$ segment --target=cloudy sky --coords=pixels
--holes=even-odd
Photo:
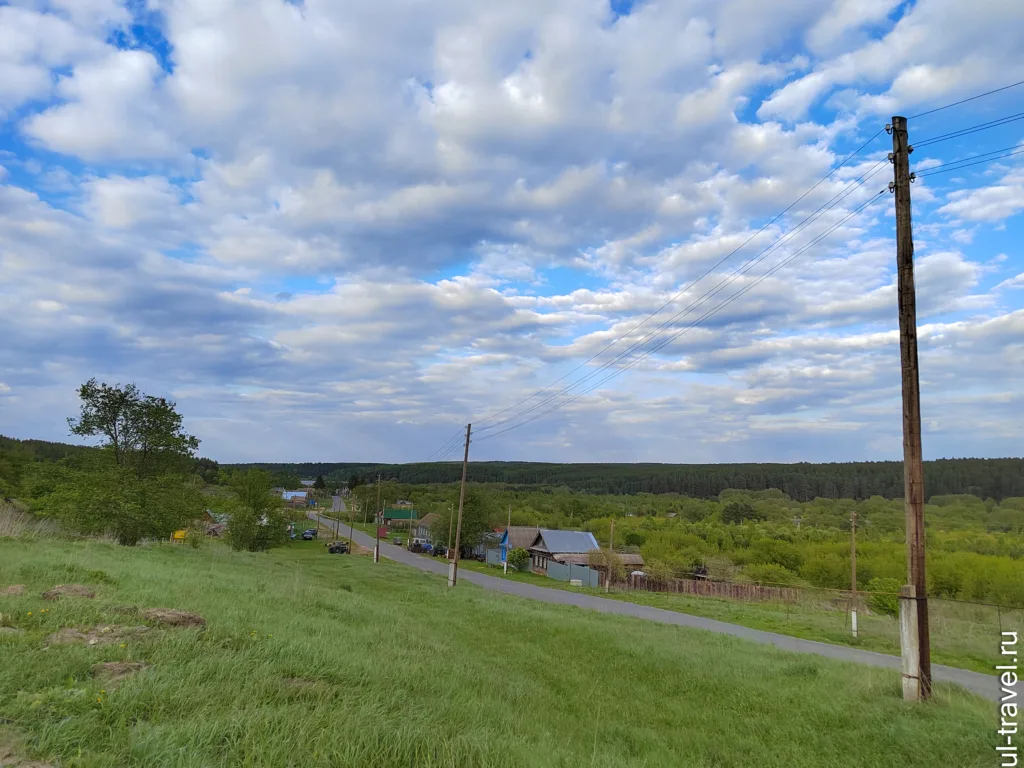
[[[10,0],[0,3],[0,434],[64,440],[77,386],[92,375],[174,398],[207,455],[220,460],[418,460],[451,455],[444,443],[472,419],[481,431],[471,453],[477,459],[692,462],[876,460],[901,457],[899,352],[896,320],[894,225],[885,125],[892,114],[912,115],[1024,79],[1024,4],[1017,0],[775,0],[515,0],[412,0],[355,4],[339,0]],[[1000,157],[1024,140],[1024,120],[918,147],[913,188],[925,457],[1021,455],[1024,423],[1024,155]],[[1024,111],[1023,86],[910,120],[912,144]],[[941,165],[985,153],[997,159],[941,174]],[[788,206],[862,145],[864,149],[787,211]]]

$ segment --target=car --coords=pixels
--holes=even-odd
[[[402,541],[401,537],[396,536],[391,539],[391,543],[395,545],[401,546],[403,542]]]
[[[329,554],[346,554],[350,553],[350,548],[348,543],[343,541],[335,541],[326,544]]]
[[[314,539],[318,537],[318,533],[317,529],[310,528],[303,531],[302,536],[302,540],[310,540]]]

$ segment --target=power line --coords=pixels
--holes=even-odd
[[[957,101],[908,117],[908,120],[917,118],[944,110],[987,96],[1019,86],[1024,84],[1024,79],[1017,82]]]
[[[633,367],[682,335],[704,320],[716,314],[769,277],[776,273],[869,206],[887,190],[883,189],[874,195],[818,236],[744,287],[732,296],[684,328],[671,335],[646,352],[594,384],[587,389],[560,403],[524,421],[478,439],[486,440],[516,429],[540,418],[571,403]]]
[[[887,160],[882,160],[816,210],[783,236],[746,262],[734,271],[731,276],[725,278],[659,326],[609,360],[603,363],[588,374],[528,408],[479,431],[492,429],[520,418],[578,387],[639,349],[648,341],[673,325],[675,321],[699,307],[738,277],[779,249],[782,245],[819,218],[861,186],[885,164]]]
[[[683,288],[658,309],[628,331],[616,338],[603,348],[568,372],[536,392],[501,410],[479,419],[475,423],[480,424],[491,420],[514,409],[549,390],[553,386],[575,373],[603,354],[658,315],[682,296],[687,290],[706,277],[746,246],[773,224],[792,209],[872,143],[886,129],[882,128],[856,149],[786,208],[765,224],[745,241],[711,267],[707,271]],[[494,428],[497,424],[478,429],[478,433]]]
[[[1008,124],[1014,122],[1024,119],[1024,112],[1021,112],[1001,118],[954,131],[914,143],[913,148],[917,149],[932,144],[941,142]]]
[[[997,150],[994,152],[985,154],[991,155],[997,152],[1005,152],[1005,154],[1001,154],[994,157],[990,157],[983,159],[977,159],[972,162],[967,162],[970,158],[960,161],[955,161],[956,165],[952,164],[942,166],[933,170],[929,169],[915,174],[916,178],[923,178],[949,172],[956,171],[976,165],[994,162],[1000,159],[1024,153],[1024,148],[1018,148],[1013,151]]]

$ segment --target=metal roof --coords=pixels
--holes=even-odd
[[[382,517],[385,519],[396,520],[413,520],[416,516],[416,511],[413,509],[398,509],[388,508],[384,510]]]
[[[598,543],[592,533],[580,531],[552,530],[540,529],[534,546],[540,549],[544,549],[553,554],[560,553],[584,553],[599,548]]]

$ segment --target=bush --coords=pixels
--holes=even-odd
[[[509,565],[517,570],[522,570],[528,563],[530,559],[529,553],[524,548],[514,548],[507,554],[507,560]]]
[[[779,585],[791,586],[797,582],[797,574],[782,566],[772,563],[759,564],[749,565],[743,568],[742,574],[745,579],[756,584]]]
[[[888,578],[874,578],[868,582],[867,589],[871,594],[868,599],[868,605],[874,612],[894,617],[898,616],[899,599],[898,594],[902,586],[899,580]]]
[[[628,532],[624,538],[624,544],[629,547],[641,547],[646,541],[646,536],[636,532]]]

